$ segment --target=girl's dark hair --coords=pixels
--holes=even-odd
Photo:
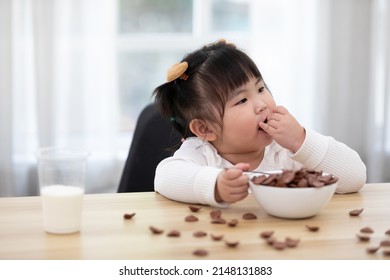
[[[182,61],[188,62],[188,67],[185,73],[189,77],[185,80],[178,78],[178,79],[162,84],[154,90],[155,102],[163,114],[171,119],[172,124],[177,131],[185,138],[193,135],[189,128],[190,121],[196,118],[201,120],[210,121],[217,124],[222,128],[222,120],[225,105],[233,91],[245,84],[252,78],[262,78],[261,74],[254,62],[242,51],[236,48],[233,44],[229,44],[223,41],[219,42],[207,45],[185,56]]]

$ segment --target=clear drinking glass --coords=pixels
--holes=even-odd
[[[81,150],[67,148],[48,147],[37,150],[38,173],[41,201],[42,199],[43,224],[45,232],[56,234],[66,234],[79,232],[81,227],[81,222],[83,201],[83,197],[85,190],[85,179],[87,164],[88,152]]]

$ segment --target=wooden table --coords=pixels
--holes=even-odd
[[[257,204],[251,195],[242,201],[222,210],[222,217],[228,221],[236,218],[239,222],[236,227],[230,227],[226,224],[211,224],[210,211],[216,208],[204,206],[196,213],[191,212],[187,204],[171,201],[154,192],[111,194],[85,194],[82,229],[80,233],[68,235],[54,235],[45,233],[42,228],[41,206],[39,197],[0,198],[0,259],[18,260],[23,259],[88,259],[92,260],[103,259],[117,260],[122,259],[163,259],[167,260],[186,259],[211,259],[215,260],[228,259],[264,259],[273,260],[302,259],[325,260],[345,259],[354,260],[358,259],[389,260],[390,256],[384,256],[381,249],[371,255],[365,251],[370,246],[377,246],[381,240],[390,239],[384,232],[390,229],[390,182],[381,184],[367,184],[359,193],[346,195],[335,195],[325,209],[318,215],[309,219],[293,220],[275,218],[266,214]],[[273,230],[275,239],[283,240],[287,237],[301,239],[297,247],[276,250],[259,237],[260,232]],[[368,242],[360,241],[356,235],[364,227],[370,227],[374,230]],[[245,220],[241,217],[248,211],[257,215],[257,220]],[[350,217],[349,210],[364,208],[363,212],[357,217]],[[209,255],[201,257],[192,254],[197,249],[206,249]],[[150,225],[164,230],[164,234],[156,235],[149,230]],[[191,214],[199,218],[198,222],[185,222],[184,218]],[[168,237],[167,233],[172,230],[177,230],[182,234],[178,237]],[[226,246],[224,240],[240,242],[235,248]],[[212,241],[211,234],[225,236],[223,241]],[[133,212],[137,214],[131,220],[125,220],[122,215]],[[203,237],[193,237],[195,231],[204,231],[208,235]],[[318,226],[319,232],[310,232],[305,225]]]

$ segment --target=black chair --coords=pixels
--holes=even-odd
[[[145,107],[138,118],[133,138],[127,159],[123,170],[118,189],[119,193],[128,192],[135,192],[154,191],[154,179],[156,167],[161,160],[172,155],[175,149],[179,147],[181,143],[181,136],[172,126],[169,120],[161,115],[155,104],[152,103]]]

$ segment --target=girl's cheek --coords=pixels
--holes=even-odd
[[[276,103],[273,97],[271,96],[273,95],[269,95],[269,97],[267,101],[267,106],[271,109],[275,108],[276,107]]]
[[[269,101],[270,102],[266,102],[267,108],[268,109],[271,111],[274,110],[272,109],[276,107],[276,106],[275,102]]]

